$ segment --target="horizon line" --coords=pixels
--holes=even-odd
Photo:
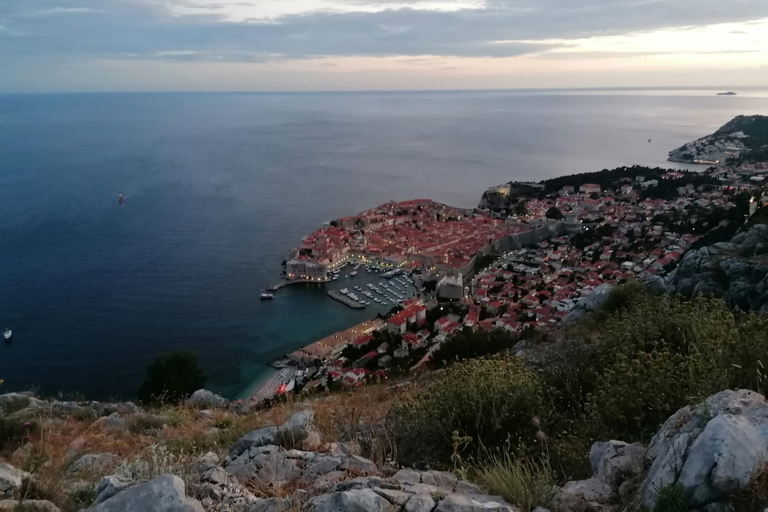
[[[29,95],[50,95],[121,94],[365,94],[388,93],[447,93],[470,92],[566,92],[617,91],[683,91],[688,90],[703,91],[714,90],[728,92],[735,90],[768,90],[768,86],[751,85],[747,86],[692,86],[618,86],[596,87],[538,87],[516,88],[478,88],[456,89],[357,89],[319,90],[126,90],[104,91],[97,90],[89,91],[45,91],[23,92],[0,92],[0,96]]]

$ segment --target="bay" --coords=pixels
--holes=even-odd
[[[736,97],[718,97],[708,90],[645,91],[492,91],[281,94],[96,94],[0,96],[0,327],[14,329],[13,344],[0,346],[1,391],[35,388],[46,394],[79,394],[98,399],[131,397],[142,381],[145,365],[159,354],[182,349],[196,352],[214,388],[232,397],[241,395],[267,373],[266,361],[373,315],[373,311],[353,311],[327,298],[321,286],[282,289],[273,302],[258,301],[260,290],[277,281],[285,251],[322,223],[388,201],[426,197],[460,207],[474,207],[485,188],[511,180],[532,180],[634,164],[672,166],[665,161],[668,150],[713,131],[738,114],[768,114],[766,91],[748,91]],[[121,207],[117,202],[119,192],[127,199]]]

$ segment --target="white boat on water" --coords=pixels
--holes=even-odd
[[[12,336],[12,332],[10,329],[6,329],[3,334],[5,340],[10,340]]]
[[[270,300],[274,299],[274,295],[271,293],[261,293],[260,295],[260,299],[263,300]],[[10,333],[10,330],[8,330],[7,333]],[[5,338],[8,339],[9,336]]]
[[[353,271],[348,275],[351,277],[355,277],[357,275],[357,271]]]

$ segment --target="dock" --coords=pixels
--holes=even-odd
[[[340,302],[353,309],[364,309],[366,306],[344,295],[339,292],[334,290],[327,291],[328,296]]]
[[[266,289],[269,292],[274,292],[284,287],[295,284],[321,284],[326,283],[331,281],[330,279],[318,281],[315,281],[307,279],[295,279],[291,280],[282,281],[274,285],[270,286]]]
[[[265,383],[251,397],[257,401],[269,399],[275,396],[278,388],[282,384],[293,379],[298,371],[298,369],[294,367],[287,367],[280,370]]]

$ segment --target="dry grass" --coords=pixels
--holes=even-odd
[[[486,464],[479,468],[478,477],[481,482],[491,493],[500,495],[508,501],[521,507],[524,511],[529,512],[540,506],[545,508],[552,499],[555,481],[551,467],[546,459],[540,462],[518,459],[507,453],[500,457],[494,457]]]
[[[410,393],[407,388],[393,389],[390,384],[364,386],[343,393],[294,398],[268,409],[240,415],[216,409],[209,417],[203,417],[198,409],[181,406],[164,406],[147,413],[121,416],[126,420],[125,429],[113,429],[100,420],[81,416],[54,417],[50,412],[26,419],[39,425],[27,444],[15,450],[0,453],[0,459],[31,473],[34,479],[24,487],[24,494],[27,499],[48,499],[66,510],[78,510],[82,496],[72,498],[72,482],[97,482],[103,474],[82,472],[72,476],[66,470],[80,455],[88,453],[114,453],[124,461],[118,469],[127,470],[138,461],[145,462],[143,477],[149,477],[159,472],[173,472],[185,479],[184,470],[197,458],[209,451],[225,456],[229,447],[249,431],[266,426],[282,424],[295,412],[311,406],[315,413],[314,426],[320,436],[321,443],[344,442],[356,443],[362,450],[362,454],[380,465],[392,459],[394,454],[391,444],[386,441],[386,418],[392,404],[405,393]],[[272,497],[288,496],[292,489],[254,489],[257,494]],[[157,421],[159,416],[165,418],[165,422]],[[76,495],[89,493],[77,490]]]

